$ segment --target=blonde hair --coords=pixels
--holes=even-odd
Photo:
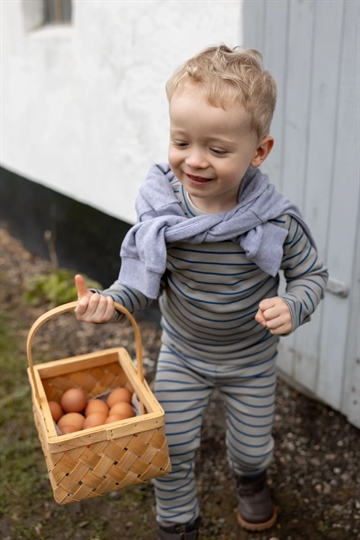
[[[251,128],[256,132],[259,141],[268,136],[276,102],[276,84],[271,74],[263,69],[262,54],[253,49],[230,48],[225,45],[220,45],[207,48],[188,60],[179,67],[166,84],[166,91],[169,102],[175,92],[184,88],[189,83],[196,84],[212,106],[223,106],[228,102],[240,101],[251,116]]]

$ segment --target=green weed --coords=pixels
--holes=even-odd
[[[73,301],[77,299],[77,292],[74,280],[76,272],[65,268],[57,268],[46,274],[36,274],[26,279],[25,284],[25,298],[26,302],[34,306],[49,304],[50,308]],[[102,285],[85,275],[83,275],[87,288],[102,289]]]
[[[27,363],[25,357],[23,362],[19,361],[18,346],[16,335],[16,331],[20,329],[20,326],[14,327],[7,318],[6,316],[0,314],[0,370],[1,374],[0,397],[0,413],[4,404],[20,398],[24,389],[22,385],[27,382],[26,369]]]

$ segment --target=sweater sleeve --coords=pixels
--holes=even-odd
[[[317,251],[312,245],[300,224],[292,216],[281,216],[273,222],[289,231],[283,247],[284,253],[281,266],[286,280],[286,293],[280,296],[287,304],[290,310],[292,321],[292,332],[302,324],[310,321],[311,316],[324,296],[326,286],[328,278],[328,273],[327,269],[319,258]]]
[[[117,280],[108,288],[101,291],[92,289],[93,292],[96,292],[105,296],[109,296],[116,302],[120,304],[124,307],[131,313],[137,312],[147,308],[152,302],[152,300],[148,298],[138,290],[122,285]],[[122,313],[115,311],[112,320],[109,322],[124,322],[126,316]]]

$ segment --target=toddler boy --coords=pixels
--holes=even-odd
[[[237,517],[240,525],[249,530],[264,530],[276,522],[276,513],[266,481],[266,470],[272,460],[274,443],[271,434],[274,411],[276,376],[275,366],[279,336],[288,334],[308,320],[323,297],[328,273],[319,259],[314,241],[296,206],[276,191],[259,168],[271,151],[274,142],[269,133],[276,100],[276,85],[271,75],[262,69],[262,57],[257,51],[234,49],[222,45],[204,50],[183,64],[167,82],[170,120],[170,139],[168,163],[153,165],[140,191],[136,204],[139,222],[128,232],[121,249],[122,264],[119,279],[108,289],[99,293],[87,290],[81,276],[76,277],[79,299],[76,313],[79,320],[98,323],[121,321],[122,317],[113,309],[115,300],[132,312],[146,308],[158,296],[162,317],[162,343],[157,366],[155,394],[165,411],[166,430],[172,465],[171,473],[155,480],[159,540],[197,540],[200,515],[196,492],[194,458],[199,445],[203,415],[213,389],[218,387],[224,399],[226,411],[226,448],[238,501]],[[285,294],[278,296],[279,269],[284,271],[287,285]]]

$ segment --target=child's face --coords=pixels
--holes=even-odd
[[[205,98],[201,96],[194,86],[188,85],[185,89],[175,93],[170,100],[170,135],[169,162],[173,172],[189,194],[194,205],[205,212],[214,213],[231,210],[237,205],[240,183],[249,165],[258,166],[255,159],[257,153],[258,143],[256,134],[250,129],[250,116],[240,103],[227,104],[226,109],[210,105]]]

